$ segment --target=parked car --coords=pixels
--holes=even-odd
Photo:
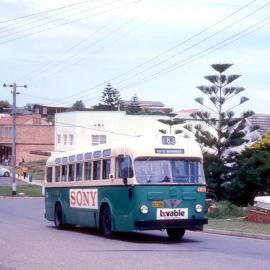
[[[11,172],[10,171],[10,170],[4,167],[0,167],[0,176],[2,176],[9,177]]]

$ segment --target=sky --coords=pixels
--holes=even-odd
[[[0,54],[1,58],[0,75],[1,83],[23,85],[27,84],[27,88],[18,88],[17,105],[22,106],[28,103],[37,103],[68,106],[81,99],[87,106],[97,105],[101,98],[101,93],[109,81],[120,92],[122,99],[129,100],[135,93],[140,100],[162,101],[166,107],[171,107],[176,111],[201,107],[194,99],[203,95],[196,87],[200,85],[209,85],[203,76],[216,74],[210,65],[216,63],[229,63],[234,64],[226,73],[243,75],[232,84],[244,87],[245,91],[230,100],[229,107],[237,105],[241,96],[249,97],[249,101],[234,109],[239,113],[246,110],[252,110],[256,113],[270,113],[269,105],[270,99],[270,78],[269,74],[270,56],[270,0],[260,0],[101,0],[57,0],[0,0]],[[12,96],[8,88],[1,88],[1,100],[12,102]]]

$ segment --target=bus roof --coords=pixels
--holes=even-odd
[[[156,136],[144,136],[133,138],[120,142],[112,144],[103,144],[92,147],[88,149],[64,152],[56,154],[50,157],[47,162],[47,166],[65,164],[69,162],[76,162],[83,161],[100,158],[104,158],[112,156],[117,156],[121,154],[126,155],[130,155],[134,159],[140,157],[167,157],[188,158],[186,157],[195,158],[202,158],[202,154],[201,149],[198,143],[193,140],[195,139],[184,138],[179,136],[163,135],[158,135]]]

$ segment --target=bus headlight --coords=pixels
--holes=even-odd
[[[143,214],[147,214],[149,210],[147,206],[146,205],[142,205],[140,208],[141,213]]]
[[[198,204],[195,206],[195,209],[197,213],[201,213],[203,209],[202,205]]]

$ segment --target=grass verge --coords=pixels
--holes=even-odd
[[[245,221],[243,218],[220,219],[212,219],[211,217],[208,221],[209,224],[205,226],[205,229],[211,229],[229,231],[241,232],[246,233],[261,234],[270,235],[270,224],[264,224],[252,222]]]
[[[28,169],[28,174],[32,175],[33,179],[41,180],[44,179],[44,175],[46,160],[38,160],[40,161],[26,162],[25,161],[25,165]]]
[[[21,195],[18,195],[20,193],[24,193],[24,196],[31,197],[41,197],[42,195],[42,187],[38,186],[30,185],[25,185],[21,186],[17,186],[17,195],[16,196],[21,197]],[[0,196],[12,196],[12,188],[8,186],[0,186]]]

